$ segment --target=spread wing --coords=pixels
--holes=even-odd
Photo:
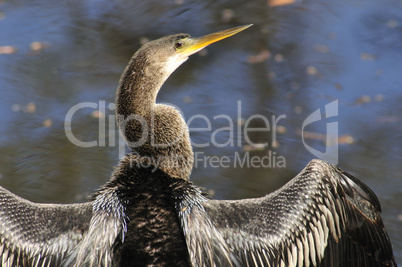
[[[396,266],[389,238],[386,232],[380,215],[381,209],[377,197],[367,186],[352,176],[329,164],[318,160],[312,160],[303,171],[280,189],[262,198],[229,201],[213,200],[202,200],[186,208],[182,205],[179,213],[183,227],[191,260],[194,266],[358,266]]]
[[[0,260],[1,266],[59,266],[63,260],[82,239],[84,234],[88,229],[92,214],[92,203],[76,204],[39,204],[28,201],[13,194],[0,186]]]

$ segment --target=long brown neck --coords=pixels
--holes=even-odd
[[[167,77],[157,65],[151,64],[144,53],[140,51],[133,56],[120,79],[116,97],[116,116],[121,116],[125,117],[133,114],[137,114],[143,116],[147,116],[152,110],[155,104],[157,93]]]
[[[179,112],[172,107],[164,105],[156,105],[155,101],[159,89],[170,74],[165,72],[163,63],[155,62],[150,62],[143,51],[138,51],[133,57],[122,75],[116,97],[116,118],[121,132],[124,136],[129,147],[137,154],[141,157],[148,158],[156,163],[159,168],[173,177],[188,179],[193,166],[193,153],[191,145],[187,126]]]

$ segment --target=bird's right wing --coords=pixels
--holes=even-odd
[[[1,266],[59,266],[63,260],[76,246],[82,239],[89,226],[92,215],[92,203],[74,204],[39,204],[28,201],[13,194],[0,186],[0,260]]]
[[[381,208],[376,196],[369,188],[357,179],[334,166],[319,160],[312,160],[302,172],[280,189],[262,198],[229,201],[225,200],[202,200],[187,208],[183,204],[179,213],[181,218],[191,260],[194,266],[351,266],[396,266],[391,245],[380,216]]]

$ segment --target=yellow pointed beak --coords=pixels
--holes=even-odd
[[[201,37],[195,38],[190,37],[187,39],[182,51],[178,51],[183,54],[182,55],[187,57],[199,51],[209,45],[213,43],[221,40],[231,36],[240,32],[248,28],[254,24],[247,24],[249,25],[245,25],[225,30],[210,34]]]

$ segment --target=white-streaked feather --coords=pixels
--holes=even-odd
[[[223,253],[227,259],[235,259],[239,262],[232,266],[260,266],[263,262],[265,266],[316,266],[324,260],[328,261],[331,257],[326,257],[329,241],[335,250],[342,250],[340,239],[347,239],[349,246],[355,246],[359,240],[349,240],[350,237],[345,234],[348,224],[347,213],[362,213],[359,207],[350,202],[351,196],[345,198],[345,194],[354,190],[348,185],[359,186],[353,181],[344,181],[340,179],[350,179],[334,166],[318,160],[314,160],[295,178],[280,189],[262,198],[237,200],[203,200],[199,203],[204,208],[188,209],[188,214],[183,213],[180,217],[186,238],[191,260],[194,266],[203,266],[198,263],[217,258],[216,254],[205,253],[206,248],[218,243],[224,248],[218,253]],[[373,194],[365,187],[356,189],[356,193]],[[367,209],[377,205],[373,196],[373,204],[363,203],[358,205],[368,205]],[[351,262],[367,255],[360,252]],[[333,259],[337,262],[343,262],[343,259]],[[195,244],[192,240],[202,238]],[[361,199],[371,197],[364,194]],[[363,201],[358,198],[352,201]]]

